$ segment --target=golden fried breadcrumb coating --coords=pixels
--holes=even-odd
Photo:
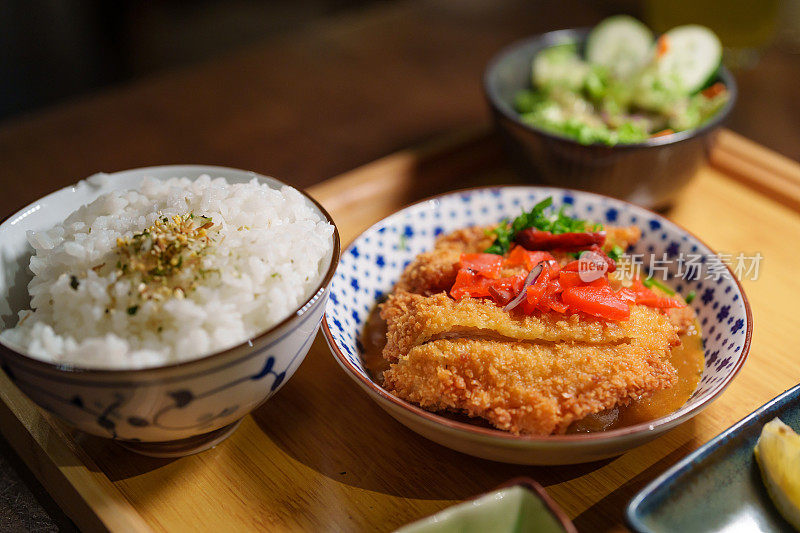
[[[622,227],[610,226],[605,228],[606,234],[606,240],[603,246],[604,251],[608,252],[615,246],[619,246],[624,250],[639,241],[641,237],[641,229],[636,226],[628,226]]]
[[[401,279],[379,311],[387,326],[387,342],[382,353],[391,366],[383,373],[384,387],[399,397],[430,410],[450,410],[485,419],[498,428],[516,433],[544,435],[564,432],[570,424],[589,415],[623,405],[677,383],[677,372],[669,361],[671,348],[680,344],[679,335],[695,318],[690,308],[664,312],[641,305],[632,305],[629,320],[609,321],[579,313],[563,314],[552,312],[529,315],[505,311],[490,300],[472,298],[452,299],[447,293],[455,281],[461,253],[481,253],[492,243],[491,226],[461,229],[438,239],[433,250],[419,255],[403,272]],[[609,227],[604,250],[632,245],[642,236],[639,228]],[[575,257],[562,251],[551,252],[562,265]],[[503,268],[502,276],[525,274],[525,267]]]
[[[459,258],[462,253],[481,253],[492,244],[493,240],[486,232],[495,226],[489,227],[473,227],[457,230],[438,238],[433,251],[421,253],[406,268],[397,284],[396,289],[422,294],[432,294],[450,289],[455,281],[458,269]]]
[[[677,379],[676,371],[662,354],[636,342],[620,344],[596,345],[565,343],[550,343],[506,342],[459,338],[438,340],[415,347],[384,373],[384,387],[395,395],[430,410],[452,410],[487,419],[495,427],[515,433],[545,435],[564,432],[573,421],[618,405],[626,405],[634,399],[651,392],[673,386]]]
[[[645,306],[632,306],[629,321],[609,321],[580,314],[564,315],[555,312],[531,315],[506,312],[489,300],[469,298],[454,300],[443,293],[427,297],[398,290],[389,296],[381,310],[381,317],[388,323],[387,343],[384,349],[384,357],[392,363],[415,346],[443,336],[461,336],[486,337],[498,339],[555,342],[575,342],[597,344],[608,344],[625,342],[634,339],[666,355],[670,347],[679,344],[679,339],[672,324],[664,314]]]
[[[672,308],[667,311],[667,315],[670,321],[674,326],[678,335],[682,335],[686,333],[691,326],[695,323],[697,317],[693,309],[688,305],[681,308]]]

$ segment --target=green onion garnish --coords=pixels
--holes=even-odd
[[[671,296],[675,294],[675,291],[661,282],[657,280],[651,276],[649,276],[643,281],[643,285],[648,288],[656,287],[663,292]]]
[[[609,258],[610,258],[616,262],[621,258],[624,253],[624,249],[619,245],[615,245],[607,254]]]
[[[686,295],[685,300],[686,303],[689,304],[696,298],[696,292],[693,290]]]
[[[553,216],[546,215],[545,210],[553,205],[553,197],[548,197],[535,205],[529,212],[524,212],[514,219],[510,224],[508,220],[503,220],[492,233],[495,237],[494,243],[484,252],[499,255],[503,255],[508,252],[517,233],[528,228],[534,228],[541,231],[545,231],[555,234],[571,233],[591,231],[601,231],[603,228],[602,224],[591,224],[584,220],[571,217],[565,214],[564,206]]]

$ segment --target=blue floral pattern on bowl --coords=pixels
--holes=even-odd
[[[715,279],[676,280],[680,266],[675,260],[680,254],[700,255],[704,264],[714,252],[688,232],[661,216],[629,203],[592,193],[554,188],[517,186],[507,186],[460,191],[418,202],[384,219],[363,232],[343,253],[331,287],[324,326],[329,343],[340,364],[367,390],[375,392],[361,358],[362,348],[359,338],[368,315],[383,295],[389,292],[405,267],[419,253],[431,249],[437,236],[467,226],[492,224],[504,219],[510,219],[547,197],[552,197],[556,208],[566,206],[571,215],[609,225],[636,225],[642,229],[642,239],[627,252],[646,255],[643,262],[647,269],[650,254],[671,260],[667,268],[668,283],[684,295],[693,290],[698,295],[692,303],[702,326],[705,343],[705,366],[697,392],[680,410],[668,417],[672,426],[697,412],[724,389],[744,362],[748,350],[752,323],[748,304],[740,286],[728,269],[723,267],[726,275]],[[469,431],[470,426],[430,415],[451,427]],[[534,439],[538,437],[515,437],[496,430],[487,430],[505,438]],[[630,427],[603,433],[607,435],[630,432]],[[419,415],[418,408],[405,404]],[[659,422],[654,421],[648,429],[653,429]],[[560,439],[580,436],[548,437]]]
[[[91,434],[116,440],[141,453],[159,456],[176,456],[199,451],[220,441],[220,431],[234,427],[247,414],[266,401],[286,383],[301,364],[316,336],[328,296],[328,285],[335,269],[339,251],[339,237],[335,230],[330,254],[324,260],[325,273],[318,286],[302,305],[278,324],[228,349],[181,363],[133,370],[93,370],[53,364],[28,357],[0,343],[0,367],[19,388],[38,405],[74,427]],[[85,180],[49,195],[26,207],[0,224],[0,289],[6,297],[0,302],[0,329],[14,322],[18,310],[29,307],[29,299],[26,288],[31,276],[28,266],[31,251],[25,236],[26,231],[49,228],[79,207],[112,190],[135,189],[145,176],[161,179],[177,176],[196,178],[203,174],[226,177],[230,182],[248,182],[254,178],[276,189],[284,184],[278,180],[246,171],[212,166],[182,165],[129,170],[108,175],[112,179],[95,181]],[[311,197],[306,201],[321,217],[333,222],[328,214]]]

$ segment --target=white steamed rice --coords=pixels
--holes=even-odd
[[[33,310],[21,311],[18,326],[0,333],[1,340],[38,359],[95,368],[140,368],[188,360],[235,345],[273,326],[297,309],[317,286],[328,265],[322,262],[331,252],[333,227],[313,210],[298,191],[286,185],[277,191],[255,180],[245,184],[230,184],[224,179],[204,175],[193,181],[187,178],[145,179],[139,190],[108,193],[71,214],[64,222],[45,232],[29,232],[28,239],[35,251],[29,263],[34,276],[29,286]],[[202,257],[203,269],[218,269],[218,275],[207,277],[182,298],[170,297],[162,301],[144,301],[133,315],[126,311],[124,298],[114,298],[130,291],[131,283],[112,269],[91,269],[115,257],[118,238],[128,238],[153,224],[159,216],[185,215],[190,212],[210,217],[215,225],[221,225],[214,243]],[[81,281],[76,289],[72,275]]]

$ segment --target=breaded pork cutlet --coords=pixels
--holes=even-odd
[[[543,435],[565,432],[570,424],[591,414],[629,403],[642,395],[673,386],[677,380],[676,371],[660,352],[636,342],[609,344],[506,342],[457,338],[437,340],[414,347],[384,373],[384,387],[397,396],[431,410],[451,410],[486,419],[498,428],[515,433]]]
[[[694,311],[691,307],[687,306],[685,307],[672,309],[668,310],[667,315],[674,326],[678,335],[684,335],[696,321],[697,317]]]
[[[605,228],[606,236],[606,240],[602,248],[607,252],[616,246],[618,246],[625,250],[630,246],[638,242],[641,237],[641,229],[636,226],[611,226]]]
[[[463,337],[486,338],[491,340],[582,343],[595,345],[628,343],[635,341],[665,357],[669,355],[669,350],[680,342],[674,327],[667,316],[651,308],[640,305],[632,306],[630,318],[624,321],[609,321],[581,314],[544,313],[533,315],[506,312],[491,301],[467,297],[456,301],[442,293],[428,297],[396,290],[381,307],[381,317],[387,322],[387,342],[383,352],[384,358],[393,363],[415,346],[444,337]]]
[[[404,271],[396,286],[397,290],[426,295],[449,291],[455,281],[459,266],[459,259],[462,254],[482,253],[493,243],[494,237],[491,232],[496,226],[464,228],[442,236],[437,239],[433,250],[418,255]],[[606,238],[603,248],[607,252],[617,245],[624,249],[638,241],[642,231],[636,226],[629,227],[609,227],[605,229]],[[501,276],[510,276],[523,272],[521,268],[502,269]],[[554,250],[553,255],[561,262],[567,262],[573,258]]]
[[[676,371],[668,361],[671,347],[680,343],[675,329],[665,315],[644,306],[633,306],[629,321],[612,322],[576,314],[547,313],[529,316],[505,312],[489,301],[467,297],[456,301],[443,294],[427,297],[406,292],[397,292],[389,297],[380,312],[388,325],[387,344],[382,355],[393,364],[384,374],[384,387],[397,396],[430,409],[448,409],[486,418],[496,427],[517,433],[546,434],[564,431],[574,421],[617,405],[626,405],[638,397],[673,385],[677,378]]]
[[[486,230],[492,228],[474,227],[468,227],[442,236],[438,238],[432,251],[419,254],[406,268],[396,286],[396,290],[400,290],[423,294],[433,294],[449,290],[455,281],[458,269],[460,255],[466,253],[480,253],[492,244],[493,238]]]
[[[393,293],[381,307],[381,316],[387,323],[387,341],[381,355],[391,364],[383,374],[384,387],[397,396],[431,410],[450,410],[484,418],[498,428],[516,433],[544,435],[564,432],[572,423],[592,414],[625,405],[656,391],[672,387],[678,380],[677,372],[669,360],[672,348],[680,344],[679,335],[694,321],[694,313],[687,307],[664,311],[652,307],[629,304],[629,314],[625,320],[610,320],[579,312],[505,310],[493,300],[467,296],[454,299],[449,294],[460,268],[461,254],[482,254],[492,243],[491,227],[474,227],[460,230],[438,239],[433,250],[420,255],[407,267]],[[625,249],[642,235],[637,227],[607,227],[603,250],[608,251],[618,246]],[[501,266],[501,278],[528,273],[523,265],[511,267]],[[575,257],[562,250],[548,250],[563,267]],[[613,291],[621,290],[622,280],[610,280]]]

